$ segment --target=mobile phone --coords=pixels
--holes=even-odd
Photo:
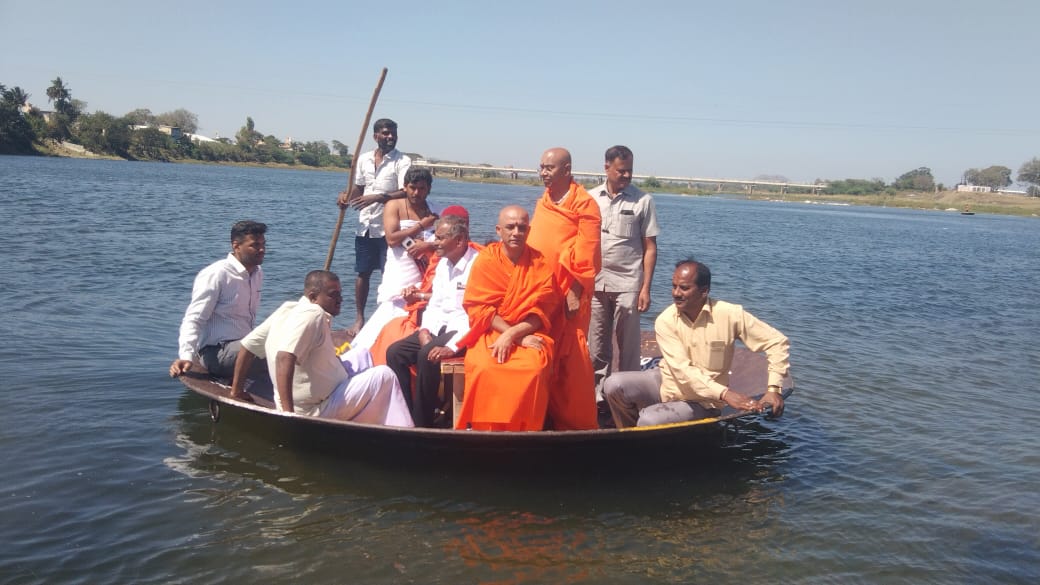
[[[404,249],[407,249],[413,246],[415,243],[414,239],[410,237],[406,237],[406,238],[402,240],[402,245]]]

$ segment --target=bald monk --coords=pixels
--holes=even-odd
[[[549,408],[549,417],[554,430],[581,430],[598,428],[593,368],[588,351],[587,339],[591,314],[591,303],[596,275],[601,268],[600,227],[601,222],[598,203],[571,176],[571,154],[563,148],[551,148],[543,153],[540,163],[540,175],[547,189],[535,207],[528,244],[556,263],[555,270],[556,283],[564,299],[552,320],[554,325],[550,334],[557,346]]]
[[[474,260],[463,301],[470,323],[470,330],[457,344],[468,349],[464,361],[465,393],[456,429],[517,431],[535,431],[543,428],[550,391],[549,387],[554,343],[547,333],[558,302],[552,266],[541,254],[527,245],[530,223],[528,212],[518,206],[507,206],[499,214],[496,231],[500,241],[488,245]]]

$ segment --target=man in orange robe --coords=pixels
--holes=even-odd
[[[468,349],[464,361],[465,393],[456,429],[528,431],[542,430],[550,395],[549,385],[553,360],[553,341],[548,335],[551,317],[559,301],[555,287],[552,263],[526,244],[530,227],[529,214],[520,206],[509,206],[500,211],[496,231],[501,241],[490,244],[474,259],[463,301],[470,323],[470,330],[457,344]]]
[[[601,266],[600,231],[601,221],[598,203],[571,176],[571,154],[563,148],[551,148],[543,154],[540,163],[540,175],[547,189],[536,205],[528,244],[556,263],[555,276],[559,292],[566,298],[552,318],[553,326],[551,334],[557,346],[548,412],[554,430],[582,430],[598,428],[593,370],[587,343],[595,278]]]

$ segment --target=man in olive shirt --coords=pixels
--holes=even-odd
[[[655,320],[655,331],[662,358],[659,368],[640,372],[618,372],[607,378],[602,388],[617,427],[646,426],[687,421],[718,415],[726,404],[738,410],[762,411],[771,407],[773,416],[780,416],[784,409],[782,385],[789,372],[789,341],[783,334],[744,310],[741,306],[709,298],[711,274],[707,266],[694,260],[683,260],[677,264],[672,281],[673,303]],[[765,395],[756,401],[728,387],[735,342],[738,338],[751,352],[765,352],[768,363],[768,380]]]
[[[640,369],[640,315],[650,307],[650,289],[657,258],[656,238],[659,232],[654,202],[651,196],[631,184],[633,168],[633,152],[628,148],[619,144],[605,151],[605,182],[588,191],[598,203],[601,214],[601,237],[602,267],[596,278],[591,308],[591,321],[588,340],[598,395],[603,381],[611,372],[615,338],[618,346],[618,371],[636,371]]]

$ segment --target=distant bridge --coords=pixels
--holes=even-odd
[[[818,184],[783,182],[763,180],[737,179],[727,179],[700,177],[688,177],[654,176],[656,180],[669,183],[685,183],[689,187],[696,185],[714,185],[718,191],[722,190],[723,185],[737,185],[752,194],[755,187],[778,187],[781,193],[786,193],[789,188],[805,189],[815,194],[828,186],[824,184]],[[416,165],[436,170],[446,170],[451,172],[454,177],[462,177],[465,172],[493,172],[507,175],[513,179],[530,176],[538,177],[540,172],[536,169],[527,169],[511,167],[500,167],[477,165],[467,165],[451,163],[432,163],[422,159],[414,161]],[[578,178],[588,178],[598,180],[604,180],[604,172],[594,172],[572,171],[572,175]],[[633,175],[633,180],[645,180],[652,177],[648,175]]]

